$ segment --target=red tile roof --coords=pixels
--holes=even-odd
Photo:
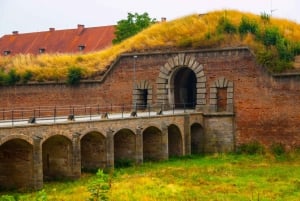
[[[8,52],[12,55],[20,53],[26,54],[29,53],[34,54],[38,54],[44,51],[46,53],[70,53],[79,52],[80,47],[82,48],[82,52],[88,52],[97,51],[112,45],[112,41],[114,38],[115,25],[108,26],[85,28],[84,25],[78,25],[77,29],[57,30],[50,28],[49,31],[28,33],[20,34],[18,32],[14,32],[10,35],[5,35],[0,38],[0,54],[3,55]]]

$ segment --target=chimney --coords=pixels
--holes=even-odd
[[[166,17],[161,17],[161,22],[166,22],[167,21]]]
[[[80,24],[77,25],[78,34],[81,34],[82,33],[84,29],[84,25]]]
[[[17,31],[13,31],[12,34],[14,35],[18,35],[20,33]]]
[[[55,28],[49,28],[50,33],[51,32],[55,31]]]

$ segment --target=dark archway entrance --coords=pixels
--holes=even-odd
[[[44,142],[42,146],[43,168],[43,175],[45,180],[53,180],[65,178],[71,178],[72,176],[72,159],[73,155],[72,150],[72,143],[69,139],[64,136],[60,135],[56,135],[51,137]]]
[[[119,165],[117,164],[122,165],[121,163],[134,163],[136,158],[136,140],[135,135],[131,130],[127,129],[123,129],[119,131],[114,135],[114,157],[115,165],[117,166]]]
[[[9,189],[28,188],[32,188],[33,170],[33,147],[27,142],[21,139],[14,139],[6,142],[0,146],[0,189]]]
[[[162,134],[160,130],[158,128],[154,127],[149,127],[143,131],[143,157],[144,161],[155,161],[163,159],[162,146]]]
[[[105,137],[100,133],[96,132],[92,132],[87,134],[81,139],[81,165],[82,171],[96,171],[100,168],[104,168],[106,165],[107,160],[106,153],[106,142]]]
[[[194,154],[203,154],[204,152],[204,143],[205,145],[204,131],[203,127],[199,124],[196,123],[191,126],[191,153]]]
[[[174,100],[175,108],[195,108],[196,102],[196,91],[197,93],[196,85],[197,81],[195,73],[190,69],[186,67],[185,67],[178,69],[174,76],[173,82],[174,84]]]
[[[180,156],[184,155],[183,154],[183,146],[181,133],[178,127],[174,125],[170,125],[168,128],[168,143],[169,157]]]

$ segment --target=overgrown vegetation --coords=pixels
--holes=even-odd
[[[82,70],[81,79],[97,77],[105,72],[113,60],[122,53],[136,51],[145,51],[151,49],[159,49],[198,48],[216,48],[246,46],[250,47],[256,55],[259,63],[264,66],[271,72],[281,72],[292,67],[292,63],[294,56],[300,54],[300,25],[296,23],[282,19],[277,19],[263,13],[260,16],[231,10],[224,10],[207,13],[209,14],[199,16],[198,14],[191,15],[167,22],[154,24],[135,35],[103,51],[84,54],[56,54],[52,55],[44,54],[35,56],[31,55],[0,56],[0,85],[12,85],[21,82],[35,81],[39,82],[48,81],[68,81],[69,69],[72,66],[80,66]],[[17,79],[13,79],[9,82],[6,77],[14,70]]]
[[[77,85],[79,84],[82,77],[82,69],[79,67],[70,67],[68,70],[67,83],[71,85]]]
[[[274,142],[274,149],[276,153],[270,152],[261,153],[251,155],[243,154],[217,154],[206,156],[187,156],[157,163],[147,162],[142,165],[124,168],[118,168],[114,170],[113,174],[104,174],[100,169],[95,176],[83,174],[82,179],[72,182],[68,181],[46,183],[43,190],[37,192],[21,193],[7,193],[0,195],[0,200],[4,200],[15,201],[19,200],[26,201],[51,201],[62,200],[66,201],[99,200],[150,200],[219,200],[228,200],[232,201],[251,200],[284,200],[295,201],[299,200],[300,194],[300,154],[293,152],[282,154],[281,150],[282,146]],[[251,142],[248,147],[260,147],[258,142],[253,143]],[[281,155],[280,161],[275,155]]]
[[[123,19],[117,22],[117,24],[115,34],[115,39],[113,39],[113,43],[116,44],[121,42],[128,38],[133,36],[145,29],[151,25],[157,22],[155,18],[153,19],[149,17],[148,13],[144,12],[146,13],[140,14],[136,13],[132,14],[133,13],[128,13],[127,19]]]

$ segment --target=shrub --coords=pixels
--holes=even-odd
[[[251,155],[260,154],[264,154],[265,152],[264,146],[262,145],[257,141],[251,141],[251,142],[243,144],[241,144],[241,145],[237,147],[236,152],[236,153],[241,154],[247,154]]]
[[[238,29],[240,34],[244,35],[248,33],[251,33],[255,35],[258,31],[258,25],[256,21],[252,20],[252,21],[246,17],[242,17],[242,20],[241,21]]]
[[[278,51],[280,60],[287,61],[292,61],[294,57],[294,53],[293,50],[294,50],[291,44],[287,39],[283,38],[279,38],[276,43],[276,47]]]
[[[261,13],[260,17],[261,19],[265,24],[270,22],[270,15],[264,12],[262,13]]]
[[[67,82],[68,84],[73,85],[77,85],[79,84],[82,77],[82,69],[79,67],[71,67],[68,69]]]
[[[97,173],[96,172],[96,177],[92,179],[89,183],[87,188],[91,194],[91,196],[90,200],[93,201],[104,200],[108,200],[108,195],[107,195],[111,185],[110,184],[109,176],[108,175],[103,173],[103,171],[99,169]]]
[[[218,34],[219,33],[224,33],[233,34],[237,32],[237,28],[230,22],[228,18],[224,17],[222,17],[219,21],[217,27]]]
[[[22,74],[21,78],[23,83],[28,83],[26,82],[30,81],[33,76],[33,74],[30,70],[26,70],[24,74]]]
[[[286,151],[284,145],[281,143],[273,143],[270,148],[272,153],[276,156],[280,156],[286,153]]]
[[[2,195],[0,198],[1,201],[16,201],[15,197],[10,195]]]
[[[267,28],[266,28],[264,32],[261,37],[262,37],[262,41],[265,46],[267,46],[276,45],[277,41],[281,38],[282,38],[279,32],[279,29],[276,27],[269,27]]]
[[[5,78],[5,84],[10,85],[14,85],[18,82],[20,81],[20,76],[17,74],[15,69],[11,69],[8,73],[6,77]]]

